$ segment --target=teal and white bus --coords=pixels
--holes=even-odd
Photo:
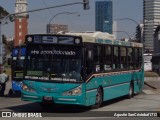
[[[34,34],[26,36],[26,55],[25,68],[21,99],[27,101],[39,102],[41,106],[46,106],[52,104],[67,104],[89,106],[93,106],[96,108],[100,107],[101,103],[104,101],[127,95],[130,99],[135,93],[139,93],[142,89],[144,82],[144,78],[143,53],[143,45],[139,43],[120,41],[115,40],[113,35],[106,33],[96,32],[94,33],[79,33],[57,34]]]

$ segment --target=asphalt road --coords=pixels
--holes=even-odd
[[[112,118],[114,113],[125,112],[123,113],[132,112],[145,112],[143,111],[157,113],[160,109],[160,94],[152,94],[153,89],[145,85],[143,91],[151,91],[149,92],[143,92],[138,95],[135,95],[132,99],[128,99],[124,96],[119,98],[104,102],[100,108],[98,109],[92,109],[89,107],[78,106],[68,105],[55,105],[48,109],[43,109],[45,108],[40,107],[38,103],[34,103],[26,101],[21,101],[20,97],[12,96],[0,97],[0,111],[14,112],[19,113],[27,112],[32,113],[41,113],[43,117],[46,117],[43,119],[52,119],[52,117],[56,118],[58,120],[65,120],[78,119],[87,119],[92,120],[96,119],[105,120],[107,116],[111,119],[118,119],[116,118]],[[146,120],[152,120],[152,118],[150,117],[145,117]],[[131,117],[131,119],[135,120],[139,118],[135,117]],[[158,118],[153,118],[153,120],[157,119]],[[124,116],[122,120],[125,120]],[[122,118],[117,118],[120,119]]]

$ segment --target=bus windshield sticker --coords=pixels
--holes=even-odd
[[[76,82],[78,80],[74,79],[64,78],[51,78],[51,80],[60,81],[69,81]]]
[[[27,76],[42,76],[43,75],[43,71],[27,71]]]
[[[31,76],[25,76],[26,79],[32,79],[45,80],[49,80],[49,78],[47,77],[43,77]]]

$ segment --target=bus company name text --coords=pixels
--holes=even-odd
[[[67,51],[55,50],[51,51],[53,50],[45,50],[41,51],[37,50],[33,50],[32,49],[31,54],[36,54],[36,55],[40,54],[45,55],[54,55],[52,54],[59,55],[67,55],[72,56],[76,55],[76,52],[72,51]]]

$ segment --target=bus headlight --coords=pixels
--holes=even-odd
[[[25,84],[23,82],[22,90],[23,90],[27,92],[35,93],[37,92],[33,89],[29,87]]]
[[[82,85],[79,86],[71,90],[65,92],[64,91],[62,95],[66,96],[79,95],[82,93]]]

